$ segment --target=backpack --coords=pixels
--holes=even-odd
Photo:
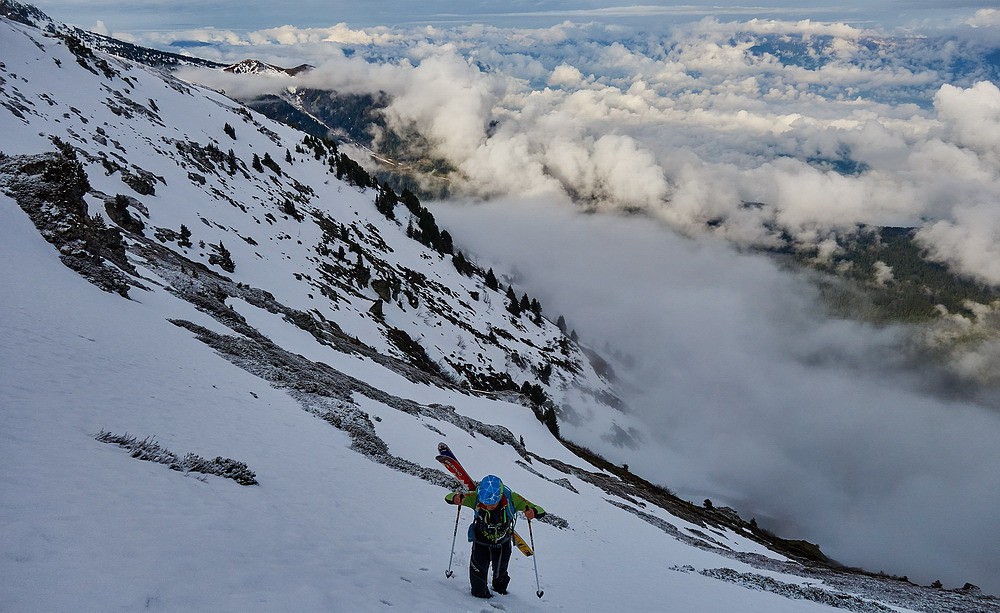
[[[516,519],[515,511],[510,496],[511,492],[505,485],[503,497],[495,510],[491,511],[481,505],[477,505],[473,522],[469,525],[468,538],[470,542],[477,541],[489,544],[499,544],[510,538]]]

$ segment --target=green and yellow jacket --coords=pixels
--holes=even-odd
[[[490,545],[501,544],[510,539],[516,519],[516,511],[524,512],[529,508],[534,509],[537,518],[546,515],[543,508],[531,502],[504,485],[504,492],[500,502],[494,510],[490,510],[479,503],[475,492],[465,493],[461,505],[475,510],[475,518],[469,530],[469,540]],[[457,492],[451,492],[445,496],[445,501],[450,504],[456,504],[455,499]]]

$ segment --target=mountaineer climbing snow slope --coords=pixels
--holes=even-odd
[[[471,392],[471,381],[526,382],[545,355],[559,356],[549,392],[597,410],[606,383],[553,323],[514,318],[480,276],[458,271],[453,258],[406,235],[411,210],[396,202],[392,219],[376,206],[389,191],[336,177],[348,164],[336,148],[254,114],[228,98],[143,65],[90,49],[68,29],[43,30],[0,17],[0,150],[0,452],[1,610],[414,610],[479,610],[467,584],[445,578],[455,513],[440,500],[456,483],[427,453],[442,439],[480,472],[494,471],[550,511],[531,523],[542,566],[543,598],[530,589],[535,560],[515,553],[509,561],[510,587],[500,606],[514,611],[603,609],[713,611],[807,612],[847,607],[857,611],[945,610],[957,601],[971,611],[996,610],[987,599],[802,563],[743,521],[667,499],[664,493],[592,458],[583,460],[556,439],[523,395],[511,389]],[[604,412],[595,428],[628,418],[620,413]],[[470,559],[460,550],[454,560],[462,568]]]

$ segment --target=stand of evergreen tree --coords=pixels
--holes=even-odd
[[[282,174],[281,170],[279,166],[267,152],[265,152],[264,157],[261,161],[262,165],[268,168],[278,175]]]

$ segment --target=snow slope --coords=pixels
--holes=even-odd
[[[0,605],[10,611],[125,610],[380,610],[397,606],[418,611],[479,610],[480,603],[467,594],[465,542],[456,549],[457,578],[444,578],[454,513],[442,500],[444,490],[372,462],[350,449],[348,436],[306,412],[290,396],[224,360],[165,319],[186,309],[169,295],[150,295],[138,304],[98,290],[61,264],[13,202],[4,196],[0,223],[2,267],[3,444],[0,453],[3,500],[0,517],[5,537]],[[822,607],[667,569],[673,565],[749,568],[666,537],[655,528],[604,502],[595,487],[571,479],[578,495],[515,466],[516,453],[442,423],[434,424],[441,434],[368,398],[361,407],[382,419],[379,429],[394,452],[430,467],[437,440],[447,440],[473,471],[496,470],[513,486],[571,522],[567,531],[536,522],[534,529],[545,598],[535,599],[528,558],[512,560],[513,592],[498,601],[509,610],[585,610],[627,603],[632,610],[657,610],[665,600],[690,611],[810,611]],[[236,457],[254,468],[261,486],[245,487],[217,477],[202,481],[158,464],[131,460],[123,450],[93,440],[101,429],[153,437],[169,450]],[[518,407],[506,407],[505,424],[523,434],[534,451],[571,461],[535,419]],[[474,413],[498,410],[487,402],[455,397]]]
[[[449,260],[405,237],[405,224],[384,218],[371,204],[373,195],[333,178],[324,156],[297,150],[290,165],[283,159],[303,138],[292,130],[254,116],[223,96],[107,56],[87,54],[32,29],[0,19],[2,99],[0,125],[5,168],[23,165],[0,182],[8,193],[0,199],[0,611],[154,610],[183,611],[511,610],[768,611],[998,610],[995,600],[805,564],[768,549],[745,524],[693,514],[673,515],[652,492],[583,461],[557,441],[518,394],[471,394],[456,363],[473,362],[524,381],[544,356],[561,356],[549,393],[592,419],[596,431],[629,422],[627,416],[599,403],[597,391],[613,392],[575,347],[560,350],[562,335],[550,322],[537,326],[505,315],[501,296],[456,271]],[[436,442],[446,441],[476,477],[491,471],[551,514],[532,525],[544,598],[536,599],[532,560],[514,554],[511,594],[484,604],[467,593],[468,544],[458,539],[455,579],[444,578],[456,512],[441,499],[453,482],[433,459]],[[59,261],[83,248],[76,242],[47,243],[29,217],[27,186],[50,185],[29,171],[57,159],[22,157],[54,151],[51,135],[71,144],[90,181],[86,213],[116,226],[104,203],[116,193],[128,196],[130,214],[145,224],[143,232],[122,231],[129,265],[99,264],[129,280],[128,297],[102,290]],[[300,222],[280,209],[285,198],[346,230],[365,265],[387,278],[415,271],[429,281],[412,286],[418,307],[401,297],[384,300],[382,317],[369,312],[379,297],[371,284],[352,284],[318,246],[330,241],[318,221]],[[163,450],[243,461],[256,475],[257,486],[132,458],[127,451],[94,438],[102,432],[153,439]],[[404,329],[441,371],[423,372],[391,339],[390,330]],[[230,175],[210,158],[210,143],[235,150],[241,166]],[[255,153],[278,160],[282,173],[254,173],[246,161]],[[212,246],[224,243],[237,266],[228,274],[211,261]],[[187,248],[172,235],[182,224],[193,232]],[[225,123],[237,126],[235,141],[224,134]]]
[[[462,577],[449,581],[443,577],[453,513],[441,500],[444,490],[378,465],[349,449],[349,437],[305,412],[288,395],[223,360],[167,320],[185,306],[165,295],[149,295],[140,305],[100,291],[60,264],[15,204],[5,197],[2,210],[3,360],[4,420],[2,521],[7,542],[0,602],[5,610],[94,610],[115,608],[177,610],[369,610],[398,605],[413,611],[477,609]],[[395,452],[432,467],[435,442],[447,439],[473,470],[504,468],[508,482],[571,521],[572,532],[537,524],[539,558],[549,599],[562,609],[581,610],[600,599],[585,587],[592,572],[609,580],[605,607],[631,592],[635,605],[650,611],[668,594],[692,611],[702,606],[696,585],[714,582],[664,570],[671,564],[721,565],[714,556],[662,537],[656,530],[599,501],[599,492],[578,482],[579,496],[514,468],[515,454],[438,423],[445,437],[367,398],[361,406],[382,419],[386,439]],[[216,477],[203,482],[153,463],[130,461],[125,452],[92,439],[102,429],[155,437],[166,449],[240,457],[256,471],[262,486],[246,488]],[[507,424],[524,434],[537,452],[565,457],[530,413],[508,406]],[[512,567],[519,586],[503,603],[514,611],[536,606],[527,559],[517,558]],[[741,588],[719,585],[706,590],[728,611],[745,596]],[[649,590],[652,577],[635,569],[652,566],[673,580],[670,591]],[[608,564],[607,546],[634,553],[628,564]],[[780,598],[767,595],[756,610],[778,610]],[[464,543],[456,552],[459,567],[467,561]],[[614,527],[622,521],[634,524],[631,530]]]
[[[208,263],[215,245],[224,244],[236,264],[232,279],[280,295],[285,305],[337,323],[343,331],[381,353],[407,357],[388,337],[392,327],[406,332],[452,380],[468,383],[468,371],[488,378],[507,373],[523,384],[525,370],[554,360],[555,375],[545,389],[556,402],[571,397],[581,410],[605,404],[593,396],[615,393],[596,373],[583,354],[547,319],[536,325],[525,317],[510,319],[501,293],[488,290],[481,279],[462,276],[442,256],[405,237],[406,213],[402,206],[393,221],[376,213],[372,206],[373,190],[360,191],[332,178],[326,149],[320,161],[312,149],[300,150],[304,135],[254,115],[226,97],[137,66],[125,75],[105,76],[123,66],[117,58],[79,60],[92,72],[81,72],[78,59],[62,44],[45,53],[25,39],[26,29],[15,28],[5,49],[6,73],[11,77],[4,89],[5,106],[16,116],[4,116],[6,138],[2,150],[9,155],[53,150],[49,136],[58,136],[79,150],[93,188],[108,197],[124,192],[142,201],[132,209],[155,235],[190,228],[194,244],[180,253],[200,263]],[[380,320],[367,312],[379,298],[374,281],[402,283]],[[347,240],[330,239],[329,232],[309,218],[312,210],[337,221]],[[364,287],[343,278],[355,269],[355,257],[361,253],[372,280]],[[280,172],[255,173],[249,160],[269,156],[279,162]],[[346,246],[346,261],[324,261],[323,247],[334,251]],[[281,209],[286,201],[302,209],[303,223]],[[100,199],[90,199],[91,214],[105,215]],[[226,150],[233,151],[235,167],[226,162]],[[235,139],[226,135],[226,126],[234,127]],[[72,97],[70,102],[56,95],[61,91]],[[296,149],[295,162],[283,161]],[[321,299],[328,293],[338,294],[332,301]],[[152,194],[133,193],[134,185]]]

